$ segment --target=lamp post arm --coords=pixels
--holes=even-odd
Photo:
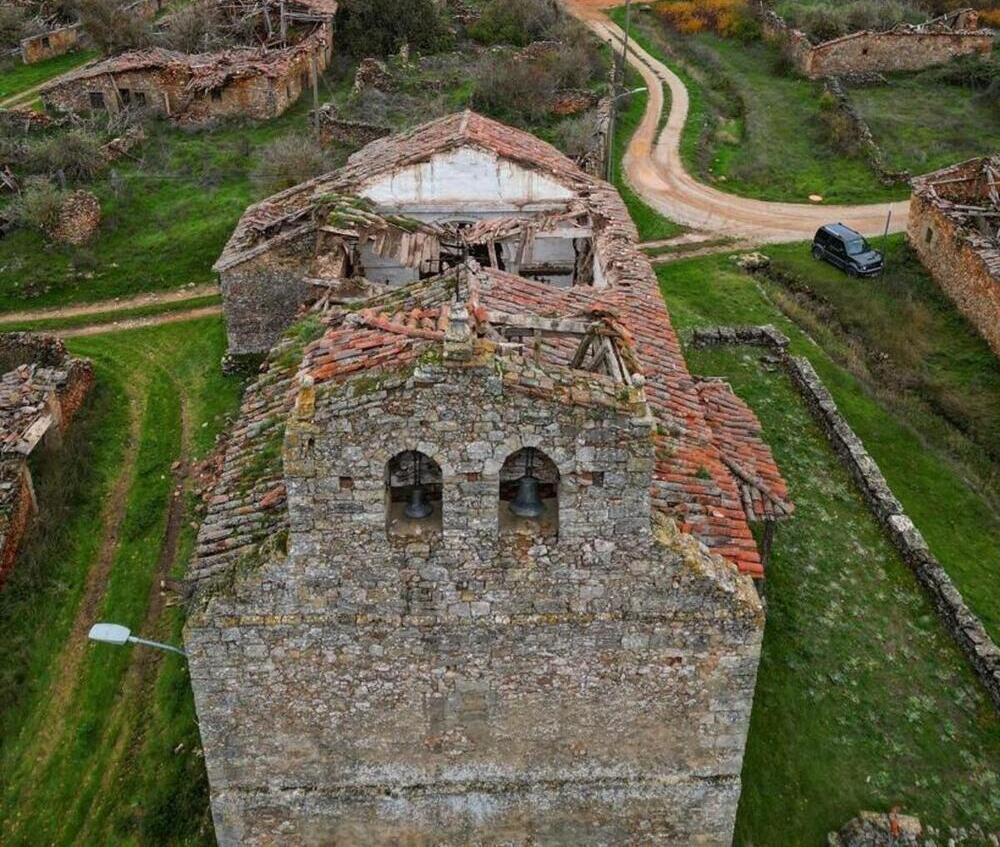
[[[162,650],[175,653],[186,658],[187,656],[185,651],[175,646],[159,642],[148,640],[135,636],[129,636],[128,641],[134,643],[140,644]]]

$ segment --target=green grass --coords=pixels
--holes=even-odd
[[[794,339],[793,351],[808,356],[834,395],[842,411],[881,468],[897,496],[967,600],[996,639],[1000,640],[1000,605],[994,567],[1000,559],[1000,518],[990,504],[989,489],[973,480],[971,469],[965,472],[949,442],[941,442],[942,423],[932,410],[898,400],[896,408],[881,402],[878,381],[864,382],[832,359],[825,350],[840,354],[843,346],[818,334],[820,348],[781,312],[751,278],[738,271],[725,257],[707,257],[667,265],[658,270],[670,310],[681,327],[701,323],[776,323]],[[970,364],[969,350],[978,351],[979,342],[968,338],[955,351],[937,351],[932,358],[938,368],[960,383],[968,367],[976,374],[976,364]],[[943,338],[950,336],[946,310],[927,332],[939,332]],[[986,364],[978,378],[984,386],[995,382],[996,365]],[[960,333],[956,332],[955,343],[960,344]]]
[[[80,248],[48,245],[39,233],[21,228],[4,239],[4,249],[0,257],[0,310],[60,305],[70,302],[88,302],[212,281],[212,267],[246,207],[266,194],[251,179],[263,145],[287,133],[307,133],[308,98],[304,98],[283,116],[267,124],[249,125],[231,122],[203,131],[185,131],[162,121],[155,122],[141,151],[143,162],[121,162],[90,186],[102,201],[102,228],[91,246]],[[335,159],[342,159],[347,150],[334,149]],[[315,174],[303,173],[303,180]]]
[[[850,97],[860,113],[867,121],[884,152],[887,166],[895,170],[908,170],[914,174],[926,173],[969,158],[995,152],[1000,148],[1000,107],[987,95],[978,95],[962,87],[943,83],[935,79],[935,69],[916,74],[892,76],[888,86],[866,87],[850,90]]]
[[[161,559],[167,510],[175,488],[170,466],[183,455],[192,460],[207,453],[237,402],[240,382],[222,377],[217,364],[226,343],[221,320],[208,319],[75,340],[70,347],[96,362],[99,390],[80,435],[89,454],[73,464],[81,478],[67,489],[73,523],[65,531],[36,533],[38,575],[17,567],[13,578],[51,590],[18,591],[4,608],[5,643],[19,646],[0,655],[0,681],[22,674],[16,694],[4,697],[0,733],[0,819],[3,844],[213,844],[207,813],[207,788],[185,664],[173,658],[98,645],[87,648],[77,673],[62,692],[68,698],[56,715],[47,708],[56,688],[67,683],[58,672],[87,571],[93,566],[102,528],[100,517],[112,480],[129,469],[121,466],[132,422],[138,425],[135,454],[113,563],[97,616],[176,642],[183,620],[180,608],[165,608],[155,620],[146,619],[155,588],[153,578]],[[179,576],[192,548],[194,531],[189,525],[195,504],[191,498],[176,556],[167,565]],[[50,487],[49,474],[39,469],[40,491]],[[62,554],[60,539],[72,555]]]
[[[906,197],[907,189],[881,187],[864,159],[845,157],[830,145],[820,118],[820,83],[775,73],[776,49],[759,42],[747,44],[704,34],[682,38],[663,27],[652,14],[633,16],[632,36],[649,53],[678,73],[689,92],[690,112],[681,143],[681,156],[689,171],[725,191],[762,200],[807,202],[810,194],[819,194],[829,203],[875,202]],[[624,9],[613,9],[610,17],[623,26]]]
[[[689,363],[694,373],[725,376],[757,413],[797,505],[795,516],[780,528],[767,580],[768,619],[743,776],[744,784],[737,829],[736,845],[817,845],[861,809],[885,810],[896,804],[936,826],[980,824],[991,830],[1000,825],[1000,719],[909,571],[890,546],[784,373],[762,363],[760,349],[689,351]],[[809,357],[935,551],[968,598],[997,632],[997,587],[991,569],[1000,558],[1000,525],[982,499],[955,473],[949,461],[927,447],[909,423],[892,417],[869,396],[866,387],[831,360],[773,306],[751,278],[735,271],[724,257],[681,261],[659,270],[663,291],[678,329],[721,323],[776,323],[792,337],[792,352]]]
[[[93,50],[85,50],[66,54],[32,64],[24,64],[19,61],[13,67],[0,72],[0,101],[9,98],[70,70],[94,58],[98,53]]]

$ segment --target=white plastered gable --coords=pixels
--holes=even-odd
[[[470,145],[436,154],[427,161],[376,177],[360,187],[360,193],[384,208],[427,207],[518,209],[527,206],[543,206],[564,203],[576,197],[573,191],[542,172],[500,157],[494,152]]]

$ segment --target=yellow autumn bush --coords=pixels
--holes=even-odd
[[[752,17],[746,0],[665,0],[654,7],[656,14],[677,32],[684,34],[693,34],[701,32],[713,32],[726,37],[741,37],[745,35],[748,24]]]

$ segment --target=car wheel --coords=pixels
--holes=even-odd
[[[854,278],[858,278],[859,274],[856,268],[852,266],[848,266],[846,270],[849,277]]]
[[[812,251],[812,255],[813,259],[818,261],[822,259],[822,248],[818,246],[813,246]]]

